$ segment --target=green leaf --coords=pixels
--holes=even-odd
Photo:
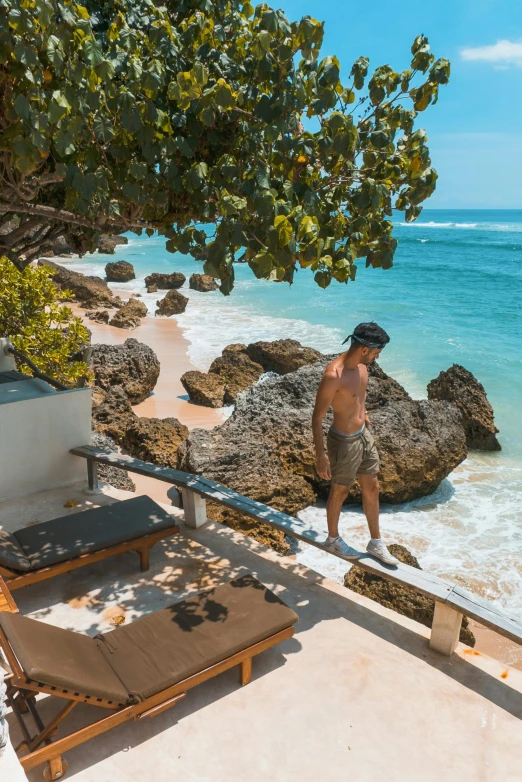
[[[293,229],[291,224],[287,217],[283,215],[278,215],[274,221],[274,225],[277,230],[278,242],[281,247],[285,247],[289,243],[293,236]]]
[[[83,46],[86,58],[89,64],[93,67],[99,66],[104,60],[103,52],[100,46],[92,37],[89,37],[84,40]]]
[[[96,115],[93,121],[94,132],[99,141],[106,143],[114,137],[114,131],[111,120],[107,115]]]
[[[31,116],[31,109],[30,104],[25,95],[20,94],[16,96],[14,102],[14,106],[15,110],[19,117],[27,119]]]

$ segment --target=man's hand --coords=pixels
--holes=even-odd
[[[321,455],[316,457],[316,470],[318,474],[322,479],[327,480],[331,480],[331,470],[329,461],[325,453]]]
[[[367,413],[365,415],[365,425],[367,428],[371,428],[372,425]]]

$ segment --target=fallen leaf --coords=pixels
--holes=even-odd
[[[109,624],[117,626],[123,624],[125,621],[125,616],[123,615],[117,615],[109,620]]]
[[[78,504],[76,500],[69,500],[64,503],[64,507],[67,508],[73,508],[77,506]]]

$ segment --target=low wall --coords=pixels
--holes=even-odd
[[[25,495],[41,490],[71,484],[86,478],[85,460],[70,455],[70,448],[90,442],[91,430],[91,391],[85,388],[58,392],[41,380],[29,379],[17,382],[0,384],[0,500]]]

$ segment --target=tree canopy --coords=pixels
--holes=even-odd
[[[423,34],[414,40],[406,70],[398,71],[386,64],[369,73],[369,60],[361,55],[349,69],[343,70],[336,56],[320,57],[324,25],[309,16],[291,23],[282,11],[233,0],[168,0],[162,6],[150,0],[84,0],[84,6],[63,0],[0,0],[0,250],[22,269],[57,237],[64,234],[80,254],[92,249],[100,232],[160,232],[169,251],[187,253],[203,263],[205,272],[219,279],[224,294],[233,288],[235,262],[246,262],[258,278],[291,282],[297,269],[310,267],[320,287],[355,279],[357,259],[366,258],[366,266],[389,268],[393,263],[392,209],[404,210],[406,221],[414,220],[435,187],[437,175],[431,164],[425,130],[415,127],[418,114],[437,101],[440,86],[448,82],[451,67],[446,59],[435,59]]]

